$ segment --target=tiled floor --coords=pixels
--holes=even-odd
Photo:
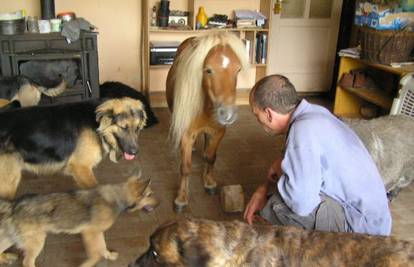
[[[134,162],[128,162],[122,161],[117,164],[105,161],[95,170],[100,184],[122,182],[137,163],[142,167],[143,175],[151,178],[153,189],[161,201],[160,207],[150,213],[143,213],[123,214],[106,234],[107,246],[121,254],[116,262],[103,261],[97,266],[125,266],[146,249],[149,235],[157,226],[164,222],[178,217],[191,215],[210,219],[221,220],[241,219],[241,214],[225,214],[220,208],[218,195],[210,196],[204,192],[201,180],[202,165],[201,152],[202,143],[198,142],[193,153],[193,168],[191,180],[191,197],[189,206],[184,213],[179,215],[174,212],[172,203],[178,186],[178,154],[172,151],[167,139],[170,115],[167,109],[154,109],[161,122],[154,127],[143,131],[140,138],[141,153],[139,159]],[[263,179],[269,164],[281,148],[282,138],[267,136],[250,111],[249,106],[241,106],[238,122],[229,127],[218,152],[215,174],[219,185],[242,184],[248,199],[256,187]],[[36,262],[38,267],[68,267],[78,266],[86,257],[80,237],[76,235],[50,235],[47,240],[46,246]],[[394,221],[393,234],[398,237],[414,241],[414,205],[414,184],[404,190],[395,201],[391,204]],[[39,177],[26,174],[19,189],[19,195],[26,193],[46,193],[76,189],[71,178],[57,175],[50,177]]]

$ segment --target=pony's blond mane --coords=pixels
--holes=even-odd
[[[174,78],[174,98],[172,118],[170,129],[170,136],[173,142],[174,148],[178,148],[181,138],[185,132],[190,126],[191,122],[202,112],[205,98],[202,89],[203,64],[205,59],[211,48],[217,45],[229,45],[237,56],[244,69],[248,64],[248,57],[244,43],[238,37],[231,33],[223,32],[216,32],[195,38],[190,45],[185,48],[176,59],[176,69]]]

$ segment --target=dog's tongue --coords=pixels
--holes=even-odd
[[[129,154],[125,152],[124,153],[124,158],[127,160],[133,160],[135,157],[135,155]]]
[[[145,205],[143,208],[148,212],[152,211],[154,208],[153,206],[149,205]]]

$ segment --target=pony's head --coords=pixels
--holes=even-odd
[[[203,112],[213,112],[212,117],[220,124],[225,125],[233,123],[237,117],[237,109],[235,105],[236,95],[237,76],[241,69],[247,67],[248,57],[244,43],[236,35],[226,32],[217,32],[194,38],[190,45],[186,46],[175,60],[176,67],[174,89],[173,118],[172,116],[171,132],[177,145],[185,130],[187,130],[193,120]]]
[[[226,44],[219,44],[211,48],[205,59],[203,66],[202,87],[209,101],[206,102],[214,108],[214,118],[222,125],[232,124],[237,119],[237,109],[235,104],[236,96],[237,77],[242,67],[241,61],[230,45]]]

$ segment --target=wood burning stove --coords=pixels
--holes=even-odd
[[[77,41],[68,44],[65,38],[58,33],[38,34],[0,35],[0,75],[5,76],[20,75],[20,65],[26,62],[39,60],[40,61],[73,60],[78,66],[79,71],[77,81],[72,87],[65,90],[63,94],[53,98],[42,96],[42,103],[67,102],[83,100],[95,98],[99,98],[99,74],[98,63],[97,36],[97,32],[88,32],[82,31],[80,37]]]

